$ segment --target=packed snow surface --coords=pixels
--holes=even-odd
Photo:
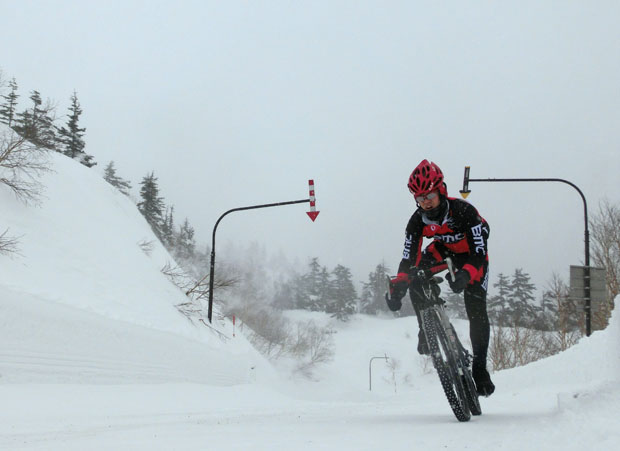
[[[81,450],[113,449],[176,450],[404,449],[546,450],[617,449],[620,437],[617,407],[620,403],[620,316],[615,312],[608,328],[580,341],[576,346],[556,356],[522,367],[493,373],[497,393],[481,400],[483,415],[461,424],[454,418],[429,362],[416,354],[417,324],[414,318],[354,316],[345,324],[317,313],[286,312],[294,320],[313,320],[334,330],[335,359],[315,369],[312,379],[291,375],[285,362],[269,364],[228,321],[218,320],[214,325],[222,334],[182,315],[175,307],[187,298],[159,272],[171,258],[157,242],[133,202],[102,180],[96,172],[55,153],[49,157],[54,171],[44,175],[46,190],[39,206],[20,204],[4,186],[0,186],[0,202],[3,210],[0,228],[19,238],[19,255],[0,256],[0,449]],[[461,337],[467,337],[467,322],[454,321]],[[149,253],[139,245],[153,241]]]

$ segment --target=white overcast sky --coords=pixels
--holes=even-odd
[[[307,204],[232,214],[222,221],[217,234],[217,244],[261,242],[270,253],[282,252],[304,266],[307,257],[315,256],[330,269],[341,262],[361,281],[383,259],[394,271],[401,257],[405,225],[415,205],[405,185],[409,174],[423,157],[434,161],[444,170],[451,195],[458,195],[465,165],[470,165],[472,178],[554,177],[568,179],[584,190],[592,216],[604,196],[618,204],[620,163],[620,3],[613,1],[422,2],[418,1],[18,1],[0,0],[0,66],[6,79],[17,78],[23,108],[32,89],[57,102],[59,114],[65,114],[74,89],[82,106],[88,153],[95,156],[98,172],[113,159],[121,176],[131,180],[135,188],[146,173],[154,169],[167,204],[175,204],[178,222],[187,216],[196,229],[200,243],[210,243],[212,228],[220,214],[233,207],[308,198],[307,179],[315,179],[319,217],[313,225],[305,214]],[[521,184],[471,183],[471,201],[491,225],[490,249],[492,278],[522,267],[542,286],[554,270],[567,278],[569,264],[583,264],[584,218],[582,201],[575,190],[561,183]]]

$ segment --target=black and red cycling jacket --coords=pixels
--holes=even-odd
[[[422,255],[423,237],[434,239],[424,252],[431,255],[439,263],[446,256],[441,254],[440,250],[445,250],[455,255],[459,260],[461,268],[467,270],[471,277],[471,282],[480,281],[484,275],[488,260],[487,240],[491,229],[485,219],[480,216],[476,208],[464,200],[448,197],[448,210],[444,218],[436,222],[429,220],[424,214],[424,210],[419,208],[413,213],[406,227],[406,236],[403,255],[398,272],[410,273],[410,268],[419,266]],[[434,271],[445,269],[445,265],[437,267]]]

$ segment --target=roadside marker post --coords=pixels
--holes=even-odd
[[[309,193],[310,211],[308,212],[307,213],[311,220],[314,222],[316,218],[320,212],[316,210],[316,200],[315,195],[314,180],[310,179],[312,180],[309,180]]]

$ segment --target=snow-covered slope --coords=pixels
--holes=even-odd
[[[45,187],[40,205],[24,205],[4,186],[0,186],[0,202],[3,211],[0,227],[19,239],[19,255],[0,256],[0,373],[2,381],[85,382],[91,380],[113,382],[144,380],[186,380],[217,384],[247,383],[251,368],[259,366],[269,373],[270,367],[243,338],[224,341],[203,324],[191,322],[174,307],[187,300],[181,291],[166,279],[160,270],[171,258],[155,237],[133,202],[106,182],[94,171],[57,153],[50,153],[51,170],[42,180]],[[223,322],[217,326],[229,335],[229,324]],[[139,244],[150,241],[150,252],[145,252]],[[80,368],[79,361],[90,362],[91,369]]]

